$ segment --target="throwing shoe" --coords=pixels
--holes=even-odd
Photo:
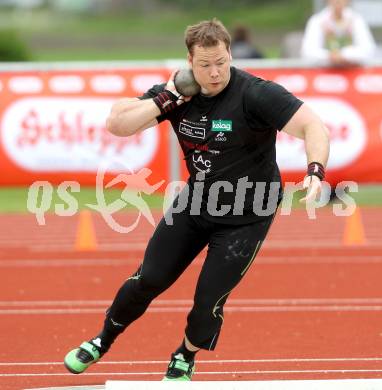
[[[192,376],[195,370],[195,365],[194,361],[189,362],[185,361],[183,355],[179,353],[178,355],[172,354],[171,356],[171,360],[168,366],[167,371],[162,381],[191,381]]]
[[[102,355],[98,347],[90,342],[83,342],[80,347],[72,350],[65,356],[64,363],[65,367],[73,374],[79,374],[83,372],[91,365],[97,362],[103,354]]]

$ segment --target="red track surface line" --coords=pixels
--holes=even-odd
[[[382,357],[360,357],[358,358],[355,357],[351,358],[298,358],[258,359],[251,359],[243,360],[239,359],[235,360],[234,359],[222,360],[209,360],[197,359],[198,365],[203,364],[219,365],[237,363],[242,364],[265,363],[271,364],[276,363],[313,363],[322,362],[329,363],[336,362],[334,363],[343,362],[378,362],[382,361]],[[135,365],[144,365],[165,364],[169,362],[166,360],[136,360],[114,361],[107,361],[101,360],[97,363],[97,367],[105,365],[126,365],[130,366]],[[52,362],[43,362],[0,362],[0,367],[18,367],[25,366],[23,367],[52,366],[57,365],[62,366],[62,361]]]
[[[324,306],[256,306],[234,307],[227,304],[224,310],[225,313],[275,312],[354,312],[371,312],[382,311],[382,305],[376,306],[352,306],[348,305],[342,306],[338,305]],[[60,308],[51,308],[49,309],[0,309],[0,316],[9,315],[60,315],[71,315],[76,314],[80,315],[91,314],[104,314],[106,309],[84,308],[68,308],[64,309]],[[149,307],[146,312],[149,313],[166,313],[170,314],[187,313],[191,310],[192,306],[186,306],[184,307]]]
[[[244,370],[222,371],[199,371],[195,376],[197,377],[207,375],[217,376],[237,374],[246,374],[257,375],[266,374],[279,376],[285,374],[355,374],[376,373],[380,375],[382,373],[382,369],[341,369],[295,370]],[[96,376],[96,377],[131,376],[163,375],[163,371],[149,371],[145,372],[106,372],[98,373],[100,372],[92,373],[90,372],[82,374],[83,377],[87,377]],[[22,373],[20,374],[0,374],[0,377],[10,377],[14,378],[23,377],[48,377],[67,376],[67,373]]]
[[[340,264],[302,264],[297,267],[280,264],[265,265],[255,263],[236,290],[232,294],[231,298],[264,298],[268,299],[295,298],[376,298],[382,296],[380,277],[382,270],[382,263],[365,264],[348,264],[344,266]],[[136,270],[138,265],[115,266],[46,268],[43,272],[37,268],[28,269],[28,272],[18,272],[13,268],[2,269],[2,277],[5,282],[2,285],[0,300],[44,300],[48,297],[52,300],[71,300],[75,299],[86,300],[106,299],[111,301],[116,291],[126,278]],[[189,299],[193,296],[193,292],[199,271],[199,267],[191,267],[168,292],[161,295],[161,299],[170,299],[176,290],[177,299]]]
[[[8,260],[0,260],[0,268],[48,268],[73,267],[77,266],[86,267],[112,266],[137,265],[141,262],[142,257],[134,258],[130,257],[125,259],[70,259],[70,258],[58,260],[52,259],[26,260],[28,259],[20,260],[16,259]],[[267,265],[278,265],[287,264],[292,266],[302,264],[339,264],[343,265],[350,264],[369,264],[378,263],[382,264],[382,256],[375,256],[371,255],[366,257],[364,256],[336,256],[331,258],[320,256],[311,256],[304,258],[300,258],[293,255],[287,256],[270,256],[266,257],[261,254],[256,260],[256,264]],[[201,267],[205,258],[199,255],[189,267]]]
[[[240,305],[256,305],[298,306],[310,304],[313,305],[336,305],[343,306],[359,304],[359,305],[382,304],[382,298],[288,298],[277,299],[271,298],[245,298],[243,299],[229,298],[229,305],[245,307]],[[111,304],[112,300],[45,300],[41,301],[21,300],[19,301],[0,301],[0,307],[65,307],[69,308],[76,307],[92,307],[97,306],[105,309]],[[183,305],[190,307],[194,301],[190,299],[155,299],[151,302],[150,307],[157,306],[171,307],[174,306],[178,307]]]
[[[318,247],[313,244],[306,243],[304,247],[294,247],[292,242],[288,247],[284,247],[272,246],[265,244],[262,248],[257,260],[262,259],[266,260],[271,257],[279,257],[281,262],[286,259],[298,262],[305,262],[311,258],[317,261],[317,258],[324,262],[332,261],[336,262],[337,255],[342,258],[342,263],[344,257],[348,257],[350,262],[354,259],[364,258],[366,263],[369,256],[372,257],[374,262],[381,258],[382,248],[382,244],[378,246],[358,246],[346,247],[339,245],[332,247]],[[55,261],[64,260],[73,260],[77,259],[81,261],[88,260],[90,264],[98,259],[104,261],[109,259],[111,264],[113,260],[134,261],[142,260],[143,252],[129,249],[123,251],[119,250],[105,251],[90,251],[86,252],[78,251],[77,252],[60,250],[56,251],[44,249],[44,251],[31,251],[24,247],[14,248],[0,248],[0,261],[23,260],[51,260]],[[382,236],[379,242],[382,243]],[[202,254],[199,259],[203,258]]]

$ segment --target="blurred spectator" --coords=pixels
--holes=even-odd
[[[257,50],[252,44],[251,33],[248,27],[241,25],[237,25],[233,30],[232,34],[231,51],[233,59],[244,59],[259,58],[263,58],[262,53]]]
[[[315,60],[325,65],[340,66],[348,66],[361,64],[372,58],[376,48],[376,44],[368,26],[362,17],[348,6],[348,0],[328,0],[328,6],[318,13],[311,16],[307,23],[302,43],[301,54],[303,58]]]

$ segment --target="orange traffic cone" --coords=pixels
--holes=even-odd
[[[345,227],[343,238],[343,245],[361,245],[366,243],[364,227],[362,220],[361,210],[357,207],[352,215],[346,218]]]
[[[89,210],[84,210],[80,212],[78,225],[77,229],[75,246],[75,250],[79,251],[92,250],[96,250],[97,246],[95,230],[93,224],[91,213]]]

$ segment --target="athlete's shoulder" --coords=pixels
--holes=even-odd
[[[243,84],[248,88],[261,89],[269,87],[272,87],[275,83],[269,80],[266,80],[262,78],[252,74],[244,70],[240,69],[234,68],[235,72],[235,77],[237,82],[241,82]]]
[[[257,77],[246,71],[245,70],[234,67],[231,67],[231,71],[234,74],[236,81],[240,82],[251,82],[254,80],[258,79]]]
[[[232,86],[236,93],[240,92],[245,95],[247,94],[249,90],[256,94],[259,92],[259,88],[261,88],[262,83],[264,80],[244,70],[232,67],[232,74],[234,81]]]

